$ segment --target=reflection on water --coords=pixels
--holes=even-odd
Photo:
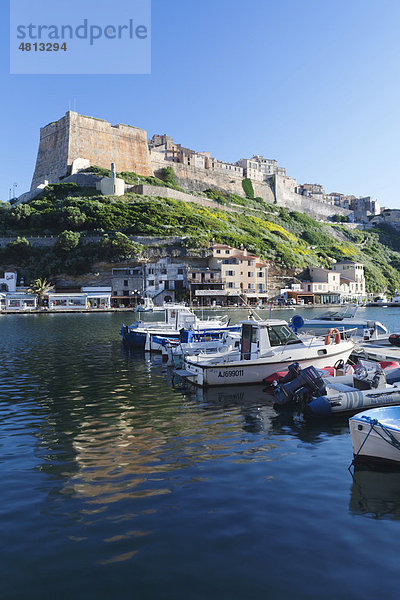
[[[342,591],[346,579],[343,569],[362,545],[366,572],[359,579],[359,597],[374,591],[374,581],[367,575],[377,564],[375,548],[381,541],[379,530],[365,531],[359,511],[349,508],[349,479],[347,467],[351,459],[351,443],[346,419],[308,422],[288,411],[277,412],[263,386],[235,386],[203,390],[177,383],[158,356],[146,357],[141,353],[124,353],[118,332],[124,315],[50,315],[0,318],[0,474],[4,485],[0,489],[0,525],[5,549],[0,567],[2,598],[9,600],[55,597],[59,600],[74,598],[163,598],[171,588],[174,596],[193,600],[255,597],[313,599],[332,589],[332,597],[357,598]],[[380,571],[387,585],[397,583],[397,571],[381,552]],[[382,534],[388,553],[395,550]],[[376,510],[380,514],[398,514],[392,505],[392,511]]]
[[[400,472],[387,470],[385,471],[364,467],[362,468],[358,467],[354,472],[349,509],[352,514],[359,515],[363,515],[380,519],[389,519],[400,520]]]

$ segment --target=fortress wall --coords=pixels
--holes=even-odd
[[[326,204],[314,199],[293,192],[285,186],[285,180],[282,176],[276,175],[275,178],[275,193],[278,205],[283,206],[291,210],[307,214],[311,217],[317,219],[322,219],[338,214],[345,216],[352,214],[352,211],[334,205]]]
[[[132,171],[145,176],[153,175],[150,163],[146,131],[135,127],[120,124],[113,126],[107,121],[81,115],[70,111],[70,136],[68,152],[68,166],[77,158],[86,158],[91,164],[110,169],[111,162],[115,163],[117,171]]]
[[[68,113],[58,121],[47,125],[40,130],[40,140],[35,169],[31,186],[31,191],[35,189],[47,179],[50,183],[58,182],[59,178],[67,174],[68,152],[69,128],[69,113]]]
[[[207,169],[203,169],[179,163],[164,160],[160,153],[152,152],[150,156],[152,166],[155,175],[159,175],[162,168],[168,167],[172,167],[175,173],[178,185],[188,191],[203,191],[210,188],[233,193],[241,196],[245,196],[242,185],[242,177],[232,173],[222,173]],[[262,197],[266,201],[270,203],[274,203],[274,197],[273,192],[268,184],[252,182],[256,196]]]
[[[69,111],[61,119],[42,128],[40,132],[40,141],[36,165],[31,187],[31,191],[46,180],[52,183],[57,183],[62,178],[70,174],[72,163],[76,158],[83,158],[88,160],[90,165],[95,165],[110,169],[111,162],[115,162],[117,171],[132,171],[145,176],[152,175],[152,168],[150,163],[146,131],[138,128],[120,124],[113,126],[106,121],[80,115],[74,111]]]

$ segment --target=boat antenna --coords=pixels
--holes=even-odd
[[[244,297],[240,294],[239,293],[239,297],[248,309],[249,309],[251,317],[253,318],[254,317],[260,321],[264,320],[262,318],[252,306],[248,304]]]

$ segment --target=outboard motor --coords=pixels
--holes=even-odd
[[[279,384],[283,384],[288,383],[294,380],[299,375],[301,370],[298,362],[296,362],[289,365],[287,374],[283,377],[280,379]]]
[[[320,396],[326,395],[326,389],[323,379],[317,369],[312,366],[301,370],[296,378],[287,383],[282,383],[283,379],[275,390],[274,394],[276,402],[281,405],[285,404],[291,401],[302,400],[306,400],[315,395]]]

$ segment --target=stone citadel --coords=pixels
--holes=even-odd
[[[179,184],[186,192],[201,191],[211,188],[244,195],[242,184],[244,178],[251,179],[255,195],[270,203],[275,203],[320,218],[325,218],[335,214],[368,216],[379,213],[379,205],[371,198],[357,198],[334,193],[326,194],[321,185],[315,184],[299,185],[295,179],[288,176],[285,169],[277,164],[276,160],[257,155],[249,159],[243,158],[232,164],[213,158],[209,152],[198,152],[182,146],[166,135],[155,135],[148,141],[146,130],[122,124],[113,125],[102,119],[80,115],[74,111],[68,111],[64,117],[41,128],[38,154],[30,192],[20,197],[18,202],[26,202],[48,184],[63,181],[87,167],[97,166],[109,169],[111,163],[115,163],[117,170],[134,172],[141,176],[159,175],[164,166],[172,166]]]

